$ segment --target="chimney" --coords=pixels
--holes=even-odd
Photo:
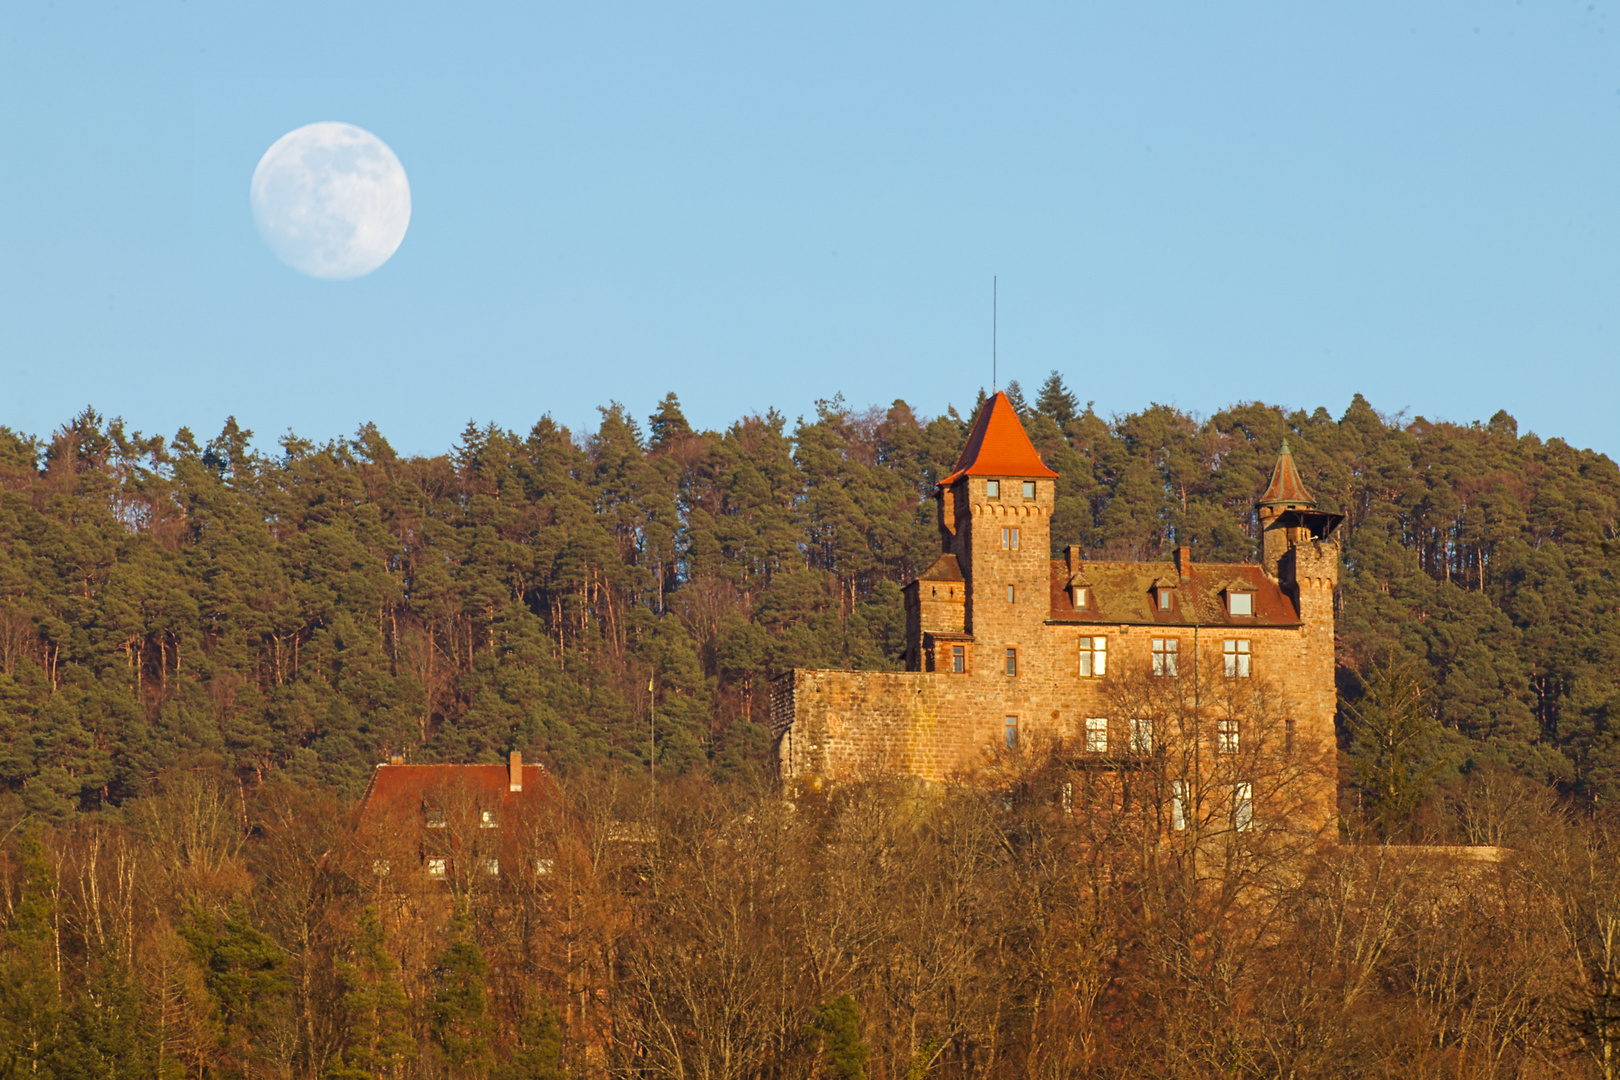
[[[1190,580],[1192,563],[1190,553],[1190,546],[1182,545],[1176,549],[1176,563],[1180,578],[1184,581]]]
[[[522,775],[523,769],[521,753],[515,750],[510,753],[509,772],[509,792],[522,792]]]
[[[388,763],[391,765],[404,765],[404,760],[403,756],[399,754],[396,754],[391,756]]]
[[[1068,571],[1072,574],[1078,569],[1081,560],[1079,547],[1071,545],[1066,550]]]

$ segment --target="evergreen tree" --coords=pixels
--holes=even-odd
[[[1042,385],[1037,401],[1036,408],[1043,415],[1050,418],[1061,427],[1065,426],[1078,415],[1078,401],[1066,388],[1059,372],[1054,369]]]
[[[855,1001],[849,994],[843,994],[819,1006],[809,1028],[810,1033],[817,1041],[820,1053],[826,1055],[827,1065],[819,1074],[838,1080],[866,1080],[865,1064],[871,1049],[860,1038],[860,1017]]]

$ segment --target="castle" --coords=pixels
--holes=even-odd
[[[1050,527],[1057,475],[1041,461],[1004,393],[998,393],[980,408],[955,467],[934,489],[943,554],[904,589],[907,635],[904,672],[794,669],[772,684],[771,719],[780,775],[786,785],[900,774],[935,783],[968,778],[1011,753],[1061,747],[1071,760],[1117,771],[1164,749],[1177,723],[1191,769],[1204,776],[1218,763],[1233,778],[1226,789],[1243,802],[1261,797],[1243,771],[1268,767],[1237,752],[1257,749],[1269,760],[1313,761],[1305,795],[1291,811],[1307,829],[1328,829],[1337,811],[1331,762],[1335,738],[1334,592],[1339,562],[1337,531],[1343,515],[1318,511],[1284,443],[1267,488],[1256,502],[1262,545],[1260,564],[1195,563],[1185,545],[1170,562],[1094,561],[1070,546],[1060,559],[1051,558]],[[1238,707],[1236,691],[1263,687],[1266,704]],[[1164,714],[1166,680],[1178,680],[1175,717]]]

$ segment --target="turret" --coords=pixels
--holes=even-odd
[[[1333,534],[1345,517],[1341,514],[1318,511],[1316,501],[1304,485],[1285,438],[1267,488],[1255,503],[1261,531],[1261,562],[1266,574],[1292,591],[1298,588],[1301,577],[1326,580],[1321,582],[1331,588],[1337,580],[1338,546]]]

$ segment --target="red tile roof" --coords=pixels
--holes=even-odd
[[[1005,393],[997,392],[980,410],[952,473],[941,481],[941,485],[948,485],[965,476],[994,476],[1056,478],[1058,474],[1044,464],[1030,441]]]
[[[1295,465],[1286,439],[1284,439],[1279,456],[1266,489],[1260,497],[1258,506],[1295,505],[1314,508],[1315,500],[1305,487]]]
[[[503,819],[557,800],[555,783],[543,765],[521,765],[522,791],[510,791],[508,764],[446,764],[428,765],[378,764],[359,806],[362,819],[392,818],[402,823],[422,821],[425,805],[465,800],[482,808],[496,810]]]

